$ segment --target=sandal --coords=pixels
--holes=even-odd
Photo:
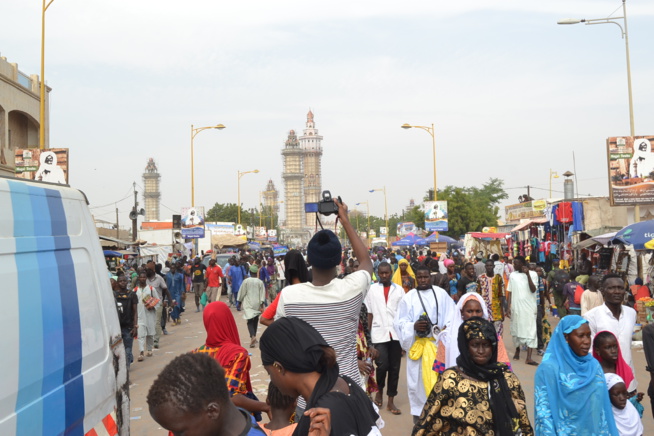
[[[393,408],[387,407],[387,409],[391,414],[396,415],[401,415],[401,410],[396,407]]]
[[[529,365],[536,366],[540,365],[539,364],[538,362],[531,360],[529,361],[524,362]]]
[[[383,399],[379,400],[376,397],[373,401],[375,405],[377,405],[380,409],[383,405]]]

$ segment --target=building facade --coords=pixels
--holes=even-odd
[[[8,62],[5,57],[0,57],[0,175],[13,176],[15,165],[15,150],[25,148],[39,148],[40,93],[39,88],[40,84],[38,75],[27,75],[19,70],[17,64]],[[49,97],[50,88],[46,86],[45,117],[45,148],[49,148]]]
[[[160,176],[153,158],[149,158],[147,165],[143,174],[144,195],[145,217],[145,221],[160,221],[160,200],[161,196],[160,189]]]

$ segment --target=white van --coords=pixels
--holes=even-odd
[[[129,435],[128,381],[124,348],[115,303],[95,225],[83,193],[66,186],[0,177],[0,284],[2,291],[0,310],[0,435]]]

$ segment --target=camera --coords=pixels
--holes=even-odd
[[[322,192],[322,199],[318,203],[318,212],[322,215],[329,215],[338,213],[338,207],[335,203],[331,195],[330,191],[326,190]],[[338,199],[340,203],[341,201],[340,195]]]

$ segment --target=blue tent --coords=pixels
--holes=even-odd
[[[635,250],[640,250],[647,249],[646,244],[654,239],[654,220],[650,220],[632,224],[625,227],[618,232],[612,240],[612,243],[621,243],[627,245],[632,245]]]
[[[120,253],[115,251],[109,250],[104,250],[104,256],[107,257],[123,257],[123,254]]]
[[[414,243],[405,239],[402,239],[391,243],[392,246],[403,246],[401,247],[412,246],[413,244]]]
[[[449,244],[458,243],[458,241],[453,238],[450,237],[445,235],[437,235],[436,233],[432,233],[427,239],[426,237],[426,241],[431,242],[446,242]]]

